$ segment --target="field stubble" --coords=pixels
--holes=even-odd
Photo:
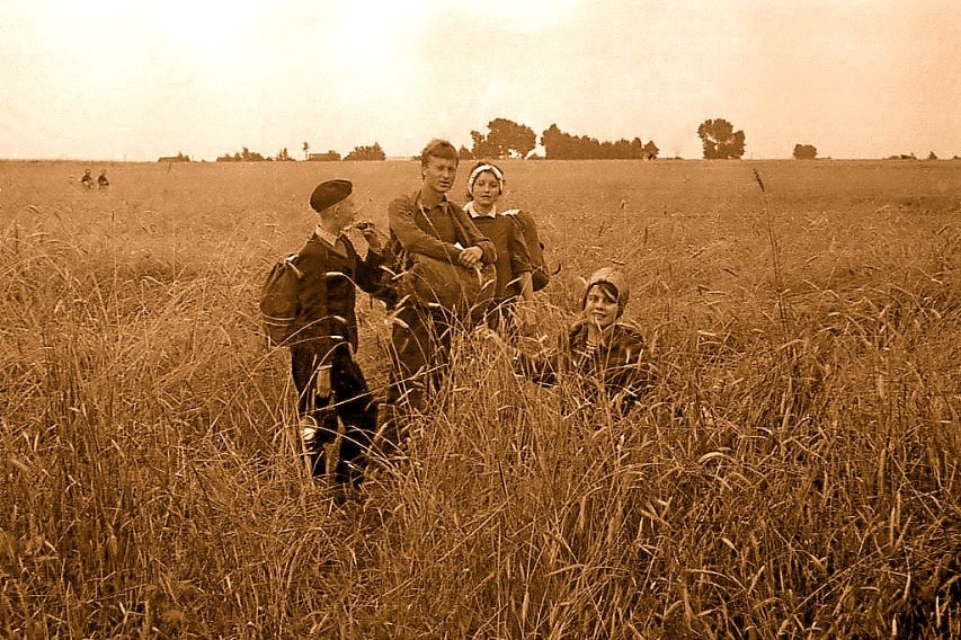
[[[644,331],[660,376],[650,396],[629,420],[578,424],[560,415],[556,393],[516,380],[498,349],[468,337],[456,349],[451,383],[431,415],[416,422],[403,461],[378,466],[359,499],[339,507],[301,466],[285,352],[266,349],[257,329],[256,297],[271,260],[300,246],[315,222],[305,202],[316,181],[335,176],[353,179],[365,214],[384,228],[388,200],[417,186],[416,162],[111,165],[109,190],[85,193],[79,186],[80,164],[0,163],[0,333],[0,393],[6,408],[0,421],[0,634],[13,637],[310,637],[377,638],[938,637],[961,633],[959,464],[961,389],[956,358],[961,312],[961,165],[954,162],[507,162],[508,203],[536,214],[553,264],[563,267],[539,299],[541,333],[557,332],[574,317],[586,275],[601,265],[620,265],[634,286],[627,317]],[[361,295],[362,364],[379,392],[387,378],[383,308]]]

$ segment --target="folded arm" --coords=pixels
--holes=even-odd
[[[391,203],[388,210],[390,228],[406,252],[423,254],[441,260],[456,262],[461,250],[453,244],[443,241],[421,229],[414,218],[414,205],[409,198],[405,197],[396,200]]]

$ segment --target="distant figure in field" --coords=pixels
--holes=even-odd
[[[618,321],[629,299],[629,287],[622,273],[610,268],[601,268],[590,277],[582,303],[583,316],[561,338],[559,346],[546,357],[533,357],[513,348],[514,367],[516,372],[543,386],[563,385],[566,394],[561,402],[565,414],[590,416],[596,411],[618,417],[626,415],[652,384],[653,369],[647,359],[646,345],[639,331]]]
[[[511,215],[514,211],[503,212],[496,206],[504,190],[504,174],[500,168],[490,163],[481,162],[474,166],[469,175],[467,201],[463,209],[471,218],[476,227],[494,244],[496,251],[496,289],[487,321],[491,328],[509,333],[516,324],[514,316],[515,307],[519,299],[528,302],[533,299],[532,271],[533,266],[522,227],[515,217]]]
[[[106,175],[105,169],[101,171],[97,181],[98,183],[98,188],[101,189],[105,188],[109,186],[109,181]]]
[[[94,183],[90,170],[91,169],[86,169],[81,179],[82,186],[87,190],[91,189]]]

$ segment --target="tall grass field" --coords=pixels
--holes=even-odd
[[[572,420],[559,410],[564,389],[543,389],[515,376],[500,344],[466,332],[456,340],[450,378],[428,414],[416,416],[401,454],[375,461],[361,491],[342,502],[325,482],[311,478],[304,463],[287,351],[268,348],[260,329],[256,300],[272,262],[301,247],[317,221],[307,202],[314,184],[334,176],[351,179],[362,215],[386,229],[388,201],[419,186],[419,165],[412,162],[105,164],[111,187],[85,191],[78,181],[87,165],[67,162],[1,162],[0,173],[0,636],[12,638],[330,638],[351,639],[961,638],[961,161],[507,161],[505,205],[534,213],[552,266],[561,268],[535,302],[539,318],[524,346],[537,351],[576,318],[586,276],[601,266],[619,266],[633,290],[624,319],[643,331],[657,382],[629,419]],[[385,395],[390,320],[381,304],[360,293],[361,364],[377,396]],[[451,196],[463,200],[466,165]]]

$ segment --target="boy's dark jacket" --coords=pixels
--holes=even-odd
[[[342,235],[336,249],[314,234],[298,255],[297,266],[304,274],[299,286],[297,325],[299,329],[291,342],[301,348],[305,348],[321,356],[328,354],[333,347],[347,341],[355,351],[358,345],[357,323],[355,311],[356,293],[355,285],[368,293],[375,294],[380,290],[383,272],[380,268],[384,258],[370,249],[365,259],[361,259],[349,239]]]

